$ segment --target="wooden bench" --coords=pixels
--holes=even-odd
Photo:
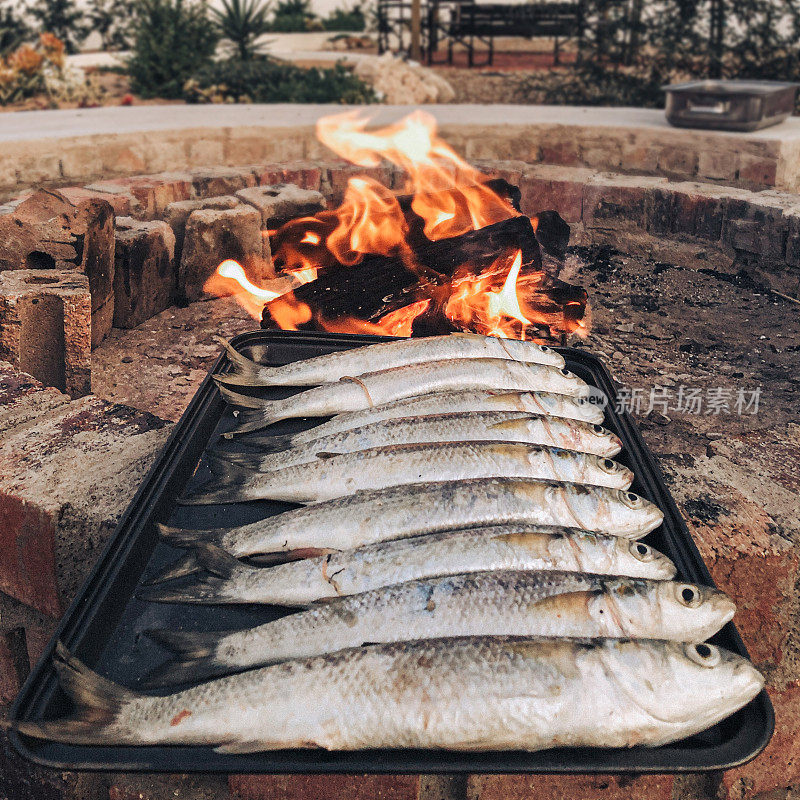
[[[428,8],[428,60],[431,64],[440,37],[448,41],[448,63],[452,63],[454,45],[460,45],[466,49],[469,67],[475,65],[475,46],[476,40],[487,48],[487,59],[483,63],[492,65],[494,57],[494,39],[499,36],[532,38],[537,37],[552,38],[554,42],[554,64],[560,64],[560,45],[562,40],[580,37],[583,25],[583,2],[544,2],[514,5],[508,4],[464,2],[457,0],[442,0],[432,2]]]

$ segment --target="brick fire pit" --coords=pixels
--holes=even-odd
[[[521,186],[523,213],[552,207],[572,224],[573,236],[564,276],[589,290],[593,316],[591,336],[580,344],[604,358],[622,385],[717,584],[738,601],[737,625],[758,668],[765,673],[777,717],[776,734],[766,751],[749,765],[719,775],[618,777],[472,776],[467,779],[418,776],[184,778],[180,776],[56,775],[20,762],[4,744],[0,754],[0,796],[45,798],[298,798],[498,800],[576,798],[773,798],[800,781],[800,661],[798,649],[800,534],[796,500],[800,485],[800,317],[795,302],[800,284],[800,198],[786,190],[744,188],[738,179],[673,180],[666,176],[610,173],[579,164],[489,161],[481,168]],[[0,482],[0,703],[8,705],[168,433],[220,351],[211,334],[232,335],[258,326],[230,299],[204,300],[203,285],[222,259],[269,258],[267,228],[340,201],[348,177],[364,171],[331,161],[289,161],[110,179],[26,194],[0,207]],[[656,385],[674,402],[680,391],[717,389],[732,399],[738,390],[760,389],[758,414],[735,414],[733,402],[708,414],[649,400]],[[372,173],[390,188],[400,180],[389,166]]]

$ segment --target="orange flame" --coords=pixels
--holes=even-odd
[[[349,179],[339,207],[288,222],[276,230],[263,231],[270,241],[278,278],[261,287],[253,285],[237,262],[224,261],[204,288],[216,294],[234,294],[253,317],[259,319],[268,303],[268,316],[281,328],[294,330],[304,325],[334,331],[411,336],[416,321],[425,314],[425,327],[439,325],[504,337],[523,338],[541,335],[542,328],[568,332],[586,330],[583,301],[555,303],[547,275],[523,260],[523,250],[502,252],[487,269],[485,255],[479,264],[461,264],[452,275],[439,274],[420,256],[430,244],[520,216],[510,203],[486,185],[487,177],[463,160],[438,136],[434,117],[419,110],[392,124],[368,129],[371,118],[356,110],[321,118],[316,125],[319,140],[348,162],[367,168],[389,162],[406,174],[402,198],[371,177],[360,176]],[[398,257],[404,268],[421,277],[419,283],[409,288],[406,305],[397,308],[398,296],[384,297],[386,314],[376,310],[371,318],[323,318],[324,310],[301,302],[292,290],[331,270],[359,264],[368,256]],[[531,219],[534,232],[539,219]]]

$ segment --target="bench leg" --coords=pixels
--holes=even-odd
[[[554,65],[556,66],[560,65],[560,45],[559,40],[557,35],[554,40]]]

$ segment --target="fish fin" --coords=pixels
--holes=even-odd
[[[227,340],[220,336],[214,336],[213,338],[224,347],[228,358],[237,373],[245,375],[251,375],[255,376],[262,367],[257,363],[240,352]]]
[[[123,706],[141,696],[98,675],[71,654],[62,643],[58,641],[53,661],[62,688],[75,704],[76,710],[72,716],[50,721],[19,721],[14,724],[15,729],[25,735],[75,744],[97,744],[109,741],[107,730],[117,722]]]
[[[187,576],[198,572],[201,568],[194,552],[187,554],[170,564],[154,576],[146,581],[142,582],[142,586],[153,586],[174,579]]]
[[[190,584],[177,587],[158,585],[149,585],[136,590],[136,599],[146,602],[167,603],[218,604],[228,603],[227,598],[219,591],[224,584],[224,580],[213,575],[200,578]]]
[[[258,741],[238,741],[232,742],[215,747],[213,751],[223,754],[248,754],[280,749],[295,748],[303,748],[318,747],[314,744],[300,741],[298,742],[290,742],[283,740],[278,740],[273,742],[262,740]]]
[[[160,523],[156,523],[160,538],[164,543],[172,547],[181,548],[194,548],[200,543],[209,543],[220,546],[226,529],[191,529],[168,526]]]
[[[216,465],[223,463],[229,464],[253,471],[258,470],[258,465],[253,461],[258,461],[261,457],[261,453],[253,452],[244,452],[214,448],[209,454],[209,461]],[[212,465],[211,470],[216,474],[219,468]]]
[[[258,567],[267,567],[292,561],[302,560],[336,553],[341,551],[330,548],[319,548],[309,547],[290,550],[250,555],[248,559],[252,564]]]
[[[195,549],[196,555],[199,562],[207,571],[218,577],[225,579],[230,579],[237,568],[242,567],[238,559],[220,547],[210,542],[200,542]]]
[[[145,678],[142,684],[145,688],[154,688],[181,683],[197,682],[236,670],[218,660],[216,654],[217,645],[226,632],[194,632],[172,631],[161,629],[144,630],[146,636],[174,655],[174,659],[152,670]]]
[[[253,410],[263,410],[270,402],[261,398],[237,392],[218,380],[219,376],[214,375],[214,379],[223,398],[226,402],[238,408]]]
[[[187,495],[178,498],[177,502],[182,505],[200,505],[244,501],[258,498],[249,496],[247,486],[249,479],[258,471],[238,464],[233,464],[212,454],[207,454],[206,462],[214,475],[214,479],[205,482],[203,486],[210,485],[209,490],[201,488]]]
[[[504,430],[518,430],[519,428],[520,418],[513,418],[490,424],[487,427],[491,429],[503,431]]]

